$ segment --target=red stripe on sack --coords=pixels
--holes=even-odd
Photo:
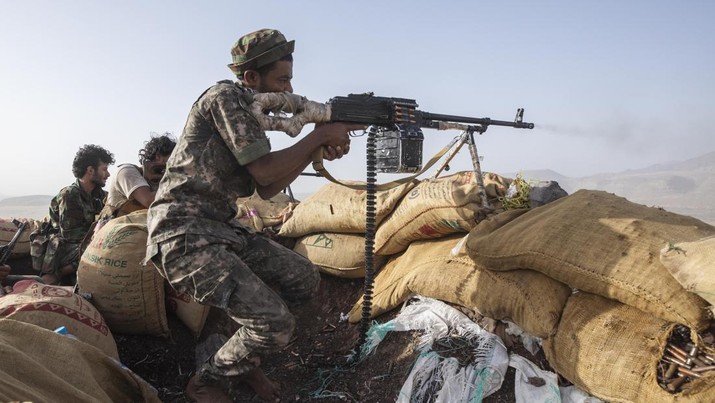
[[[422,226],[419,229],[420,232],[426,235],[431,236],[439,235],[441,233],[429,225],[427,224]]]
[[[31,304],[21,304],[8,306],[4,310],[0,311],[0,317],[7,316],[15,312],[25,311],[29,312],[34,311],[41,311],[52,312],[62,314],[94,329],[104,335],[108,335],[109,330],[105,323],[94,320],[81,313],[66,307],[62,307],[55,304],[47,303],[33,303]],[[59,308],[65,308],[59,311],[58,311]]]

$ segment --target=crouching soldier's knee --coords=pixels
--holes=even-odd
[[[270,319],[268,336],[272,339],[269,343],[276,347],[281,348],[288,344],[293,334],[295,328],[296,322],[294,315],[290,313],[291,312],[286,309],[280,312],[279,314],[274,316]]]

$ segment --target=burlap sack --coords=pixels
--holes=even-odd
[[[518,270],[506,272],[491,271],[477,265],[464,252],[452,257],[452,251],[465,235],[461,234],[437,240],[413,242],[405,253],[390,260],[375,278],[371,315],[373,317],[396,307],[414,293],[460,305],[477,311],[486,316],[496,319],[510,319],[531,335],[545,338],[554,333],[564,305],[571,291],[568,287],[540,273],[528,270]],[[353,322],[359,321],[362,313],[362,298],[351,309],[349,320]]]
[[[715,228],[696,219],[629,202],[625,199],[605,192],[582,190],[544,206],[532,209],[492,232],[483,231],[478,227],[471,231],[467,244],[468,253],[479,264],[498,271],[526,268],[536,270],[572,287],[623,302],[666,320],[684,324],[693,329],[701,330],[708,326],[709,314],[706,301],[694,294],[687,292],[668,272],[658,259],[662,246],[668,242],[692,241],[715,233]]]
[[[404,251],[411,242],[418,240],[438,238],[455,233],[468,232],[491,211],[483,208],[473,171],[464,171],[449,176],[424,180],[405,196],[394,210],[378,228],[375,238],[375,254],[389,256]],[[501,205],[497,198],[505,195],[511,180],[488,172],[484,177],[484,183],[487,196],[493,207],[498,210]]]
[[[586,292],[580,292],[571,296],[567,302],[555,336],[544,341],[544,352],[551,366],[561,375],[588,393],[609,402],[715,402],[715,377],[710,376],[685,384],[683,392],[674,395],[661,388],[657,382],[658,361],[663,357],[665,346],[675,325],[630,306]]]
[[[157,391],[145,381],[96,348],[83,342],[34,325],[12,320],[0,320],[0,401],[7,402],[136,402],[160,402]]]
[[[326,232],[339,233],[353,233],[362,234],[366,232],[366,192],[362,190],[355,190],[333,183],[329,183],[299,204],[295,209],[291,218],[284,223],[279,232],[281,236],[297,238],[312,233]],[[390,213],[401,198],[415,186],[418,181],[414,180],[391,189],[376,192],[376,226]],[[344,181],[350,184],[363,184],[366,182]]]
[[[102,314],[113,332],[125,334],[148,334],[162,336],[168,336],[169,331],[166,317],[164,281],[153,265],[142,266],[141,261],[145,258],[147,234],[146,210],[141,210],[109,221],[94,236],[92,241],[81,257],[77,275],[77,283],[80,290],[91,294],[93,303]]]
[[[10,256],[11,259],[29,256],[30,254],[30,233],[33,231],[38,229],[42,222],[37,220],[32,219],[22,218],[21,221],[26,221],[28,224],[20,235]],[[0,246],[8,245],[17,232],[18,228],[13,222],[11,218],[0,218]]]
[[[361,278],[365,276],[365,239],[364,234],[317,233],[305,236],[298,239],[293,250],[308,259],[319,267],[320,271],[329,275],[345,278]],[[384,261],[383,257],[375,256],[373,262],[373,268],[377,269]]]
[[[712,310],[715,305],[715,237],[709,237],[697,241],[666,245],[661,251],[660,260],[669,272],[685,289],[698,295],[710,303]]]
[[[45,285],[31,280],[24,280],[16,283],[13,287],[13,292],[0,298],[0,317],[10,319],[35,325],[52,331],[64,325],[68,332],[80,340],[99,349],[112,358],[119,359],[116,343],[112,334],[98,310],[89,302],[65,287]]]
[[[196,338],[199,338],[206,322],[210,310],[210,306],[201,304],[196,301],[189,295],[185,293],[179,293],[166,282],[166,299],[167,311],[175,314],[189,329]]]
[[[252,228],[260,232],[266,227],[274,227],[279,225],[286,221],[292,214],[298,202],[292,201],[289,195],[283,193],[279,193],[269,200],[264,200],[257,193],[247,198],[237,198],[236,203],[237,212],[236,218],[240,223],[247,227]]]

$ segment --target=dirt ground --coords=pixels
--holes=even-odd
[[[373,353],[358,364],[350,364],[347,358],[357,344],[361,325],[339,320],[342,314],[347,314],[362,293],[363,279],[349,280],[321,274],[322,280],[318,295],[309,302],[292,310],[298,320],[293,340],[281,351],[264,359],[263,367],[269,378],[280,383],[284,401],[357,402],[389,402],[395,400],[417,356],[413,349],[416,344],[416,334],[409,332],[390,332]],[[176,403],[189,402],[184,392],[185,386],[195,369],[194,353],[197,340],[183,323],[171,313],[168,318],[171,335],[169,339],[152,336],[114,334],[121,362],[156,388],[162,401]],[[514,402],[514,368],[509,368],[501,389],[483,400],[488,403],[501,403]],[[202,337],[214,330],[229,335],[235,330],[233,323],[218,310],[211,310]],[[256,402],[260,400],[247,385],[237,384],[230,388],[236,402]],[[535,358],[518,343],[508,348],[546,369],[548,364],[542,353]],[[29,258],[10,261],[14,274],[33,274]],[[397,314],[396,309],[375,319],[382,323],[392,319]]]
[[[362,292],[362,280],[348,280],[323,275],[319,294],[310,302],[293,311],[297,318],[297,325],[293,340],[283,350],[264,360],[264,370],[270,378],[280,383],[285,401],[364,402],[387,402],[395,400],[417,356],[413,349],[416,340],[415,335],[408,332],[391,332],[378,347],[375,353],[356,365],[349,365],[347,358],[357,343],[360,325],[340,321],[341,314],[346,314]],[[184,394],[184,387],[194,370],[194,348],[196,340],[179,320],[170,315],[169,320],[172,335],[170,340],[147,336],[115,335],[122,362],[157,388],[164,402],[189,402]],[[498,392],[486,398],[485,402],[514,402],[514,370],[510,368],[502,387]],[[211,311],[205,330],[215,329],[228,334],[232,329],[231,322],[217,311]],[[231,386],[236,402],[254,402],[259,400],[248,386],[240,384]],[[533,357],[519,344],[510,348],[541,366],[549,365],[543,357]],[[397,311],[376,318],[381,323],[394,317]]]

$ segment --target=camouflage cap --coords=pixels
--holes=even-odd
[[[233,62],[227,65],[236,75],[240,75],[245,71],[251,69],[256,69],[278,60],[287,55],[292,53],[294,49],[294,41],[287,41],[283,34],[279,31],[274,29],[262,29],[242,36],[234,45],[231,50],[232,58]]]

